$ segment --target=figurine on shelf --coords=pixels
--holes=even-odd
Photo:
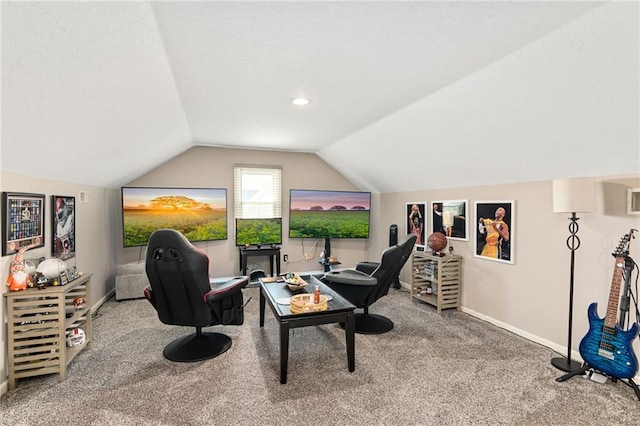
[[[50,281],[45,275],[39,272],[36,272],[33,279],[34,285],[37,289],[45,289],[49,287]]]
[[[73,299],[73,303],[75,310],[79,310],[84,308],[86,304],[86,298],[82,296],[79,296]]]
[[[29,274],[25,270],[25,262],[23,254],[33,246],[31,244],[20,249],[14,256],[10,265],[10,273],[7,281],[7,285],[10,291],[19,291],[27,289],[27,284],[30,280]]]

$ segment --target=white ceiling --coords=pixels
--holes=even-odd
[[[589,163],[597,159],[601,134],[588,126],[615,126],[624,145],[638,143],[638,9],[636,3],[605,5],[595,2],[403,2],[226,2],[159,1],[155,2],[2,2],[2,170],[114,188],[129,181],[194,145],[204,145],[315,152],[365,190],[391,192],[425,188],[542,179],[555,176],[634,171],[628,152],[612,166],[594,170]],[[478,145],[513,141],[518,148],[502,154],[512,160],[501,173],[486,173],[486,166],[478,160]],[[571,138],[586,148],[582,167],[563,169],[566,158],[552,159],[559,138]],[[432,158],[455,158],[463,174],[438,180],[450,167],[433,161],[429,182],[416,181],[406,163],[425,164]],[[308,96],[312,104],[303,108],[291,105],[291,97]],[[25,152],[39,152],[44,160],[35,167]],[[564,117],[549,105],[549,98],[566,91],[552,102]],[[602,52],[614,57],[596,65]],[[616,72],[636,73],[619,81]],[[543,163],[524,171],[533,159]],[[612,77],[615,81],[600,81],[602,76]]]

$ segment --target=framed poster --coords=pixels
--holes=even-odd
[[[66,259],[75,256],[75,197],[52,195],[52,257]]]
[[[474,256],[489,260],[513,264],[514,262],[514,236],[515,212],[514,208],[515,202],[511,201],[477,201],[475,205],[475,215],[476,231]]]
[[[425,209],[426,204],[418,202],[406,203],[405,217],[406,219],[406,234],[416,234],[417,236],[415,246],[424,248],[425,242]]]
[[[447,200],[445,201],[435,201],[431,202],[431,211],[432,217],[430,232],[443,232],[450,240],[459,240],[468,241],[468,200]]]
[[[2,256],[9,255],[17,252],[23,247],[35,248],[44,246],[45,242],[44,234],[45,202],[45,194],[15,193],[3,192],[2,241]]]

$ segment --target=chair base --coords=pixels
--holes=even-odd
[[[355,316],[355,333],[362,334],[382,334],[391,331],[395,324],[388,318],[381,315],[372,314],[356,313]],[[340,323],[341,328],[345,328],[345,323]]]
[[[176,339],[165,347],[163,354],[166,359],[176,362],[192,362],[201,361],[213,358],[227,351],[232,346],[232,341],[230,337],[224,334],[216,333],[197,332],[192,334]]]

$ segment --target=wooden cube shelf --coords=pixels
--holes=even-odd
[[[435,306],[439,315],[443,309],[459,309],[461,294],[461,266],[462,258],[461,256],[449,254],[441,257],[425,252],[414,251],[412,257],[412,270],[411,289],[410,293],[413,300],[419,300]]]
[[[7,300],[8,338],[9,390],[15,389],[18,379],[48,374],[58,373],[60,382],[66,380],[67,365],[85,348],[90,346],[92,335],[92,323],[90,303],[90,282],[91,274],[86,274],[63,286],[49,287],[41,290],[32,288],[21,291],[4,293]],[[73,347],[68,347],[66,342],[67,334],[75,328],[81,328],[85,334],[85,340],[83,344]],[[86,299],[84,306],[75,306],[74,301],[78,296]]]

